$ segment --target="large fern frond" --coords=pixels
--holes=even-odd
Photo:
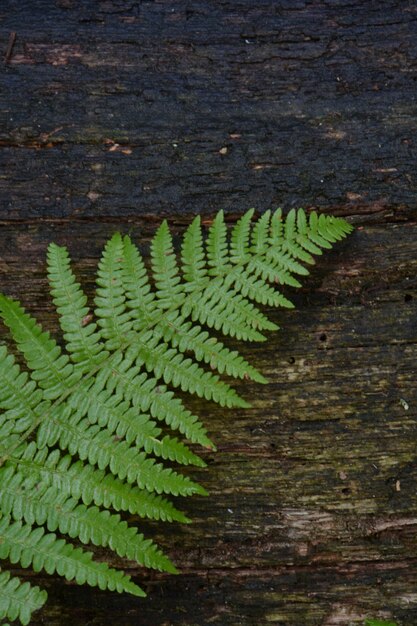
[[[116,233],[106,244],[98,268],[94,310],[88,306],[88,300],[71,267],[68,250],[53,243],[49,246],[47,260],[50,288],[62,332],[62,341],[54,339],[18,302],[0,294],[0,315],[15,342],[17,357],[0,345],[0,558],[37,571],[55,572],[69,580],[139,595],[144,593],[127,575],[93,559],[92,553],[65,540],[64,536],[83,545],[107,547],[120,556],[147,567],[174,573],[177,569],[158,546],[122,518],[119,512],[127,512],[143,518],[188,523],[189,519],[161,493],[184,496],[207,493],[203,488],[170,464],[206,466],[189,444],[215,449],[202,422],[186,406],[178,390],[225,407],[249,407],[248,402],[232,387],[231,378],[267,383],[261,373],[235,350],[226,346],[220,335],[251,341],[266,341],[266,333],[279,328],[260,307],[293,307],[280,286],[299,287],[315,256],[348,234],[352,228],[343,219],[291,210],[285,218],[280,210],[265,213],[256,221],[252,210],[241,217],[229,233],[223,212],[218,213],[206,234],[197,216],[187,229],[177,254],[167,222],[162,223],[151,243],[149,267],[130,238]],[[46,593],[0,571],[0,618],[28,623],[32,612],[44,603]]]

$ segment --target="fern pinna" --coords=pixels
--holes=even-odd
[[[265,378],[236,351],[228,349],[217,337],[220,333],[248,341],[265,341],[265,332],[278,329],[257,306],[288,307],[294,306],[279,290],[280,285],[300,286],[298,277],[307,275],[314,256],[351,232],[351,227],[344,219],[292,210],[284,217],[279,209],[253,220],[253,211],[248,211],[229,232],[220,211],[205,235],[197,216],[184,234],[181,247],[176,254],[167,222],[162,222],[151,244],[149,270],[131,239],[116,233],[106,245],[98,267],[94,312],[90,313],[86,298],[71,269],[68,250],[51,243],[48,252],[48,279],[63,335],[64,350],[17,302],[0,295],[0,316],[10,332],[20,357],[16,359],[4,346],[0,346],[0,556],[6,568],[11,564],[58,574],[68,580],[141,596],[145,593],[128,575],[94,559],[80,544],[108,547],[118,555],[149,568],[176,573],[176,568],[158,546],[121,518],[120,512],[163,521],[190,522],[165,496],[204,495],[206,490],[172,467],[170,463],[205,466],[184,440],[208,448],[214,447],[198,417],[190,412],[175,392],[176,388],[229,408],[250,406],[221,375],[265,383]],[[46,593],[4,570],[0,572],[0,618],[29,623],[32,612],[44,604]]]

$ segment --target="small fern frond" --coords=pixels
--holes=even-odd
[[[127,575],[93,559],[93,554],[67,542],[64,537],[107,549],[144,567],[175,573],[177,569],[159,547],[121,517],[121,511],[153,520],[191,522],[163,494],[178,496],[206,495],[205,489],[170,464],[206,466],[188,443],[216,449],[199,417],[189,410],[178,392],[191,394],[224,407],[250,407],[224,376],[265,383],[263,375],[241,355],[224,344],[218,334],[256,342],[266,341],[266,333],[279,328],[260,307],[294,307],[280,288],[285,285],[299,288],[316,256],[347,235],[352,228],[343,219],[291,210],[285,218],[280,209],[254,220],[254,210],[247,211],[230,231],[220,210],[206,234],[198,216],[186,230],[177,253],[167,222],[162,223],[150,245],[150,268],[130,238],[116,233],[106,244],[98,266],[94,311],[89,309],[87,297],[72,270],[68,250],[55,244],[49,245],[47,261],[49,285],[62,332],[62,347],[15,301],[0,294],[0,315],[14,340],[19,353],[16,358],[0,345],[0,558],[35,570],[58,574],[69,580],[141,596],[145,594]],[[0,571],[0,618],[29,622],[31,613],[44,603],[45,593]]]
[[[8,450],[13,441],[18,441],[18,435],[27,432],[49,404],[49,402],[43,402],[43,392],[36,388],[36,381],[30,380],[27,372],[22,372],[16,363],[13,355],[9,354],[5,346],[0,346],[0,407],[3,411],[0,416],[1,449]]]
[[[99,363],[98,354],[101,353],[101,358],[106,356],[103,352],[97,325],[91,321],[91,314],[87,304],[87,297],[83,292],[71,269],[68,251],[64,248],[51,243],[48,248],[47,264],[48,270],[48,277],[51,289],[51,294],[60,320],[60,324],[66,344],[66,350],[70,353],[72,361],[85,371]]]
[[[239,264],[245,263],[248,257],[249,252],[249,248],[251,228],[251,222],[254,212],[253,208],[244,214],[237,222],[233,228],[231,233],[230,248],[230,259],[232,263]]]
[[[0,313],[4,322],[8,327],[19,349],[25,358],[27,365],[33,372],[33,377],[44,391],[44,398],[54,399],[62,395],[63,391],[80,379],[81,374],[75,371],[73,366],[69,362],[68,356],[61,353],[61,349],[48,333],[43,331],[33,318],[26,314],[20,304],[0,294]]]
[[[227,240],[227,227],[224,220],[224,215],[223,211],[219,211],[214,220],[209,230],[206,244],[207,256],[207,261],[209,268],[209,276],[216,276],[226,274],[229,266],[229,248]]]
[[[47,593],[36,586],[32,586],[27,582],[22,582],[19,578],[11,576],[9,572],[0,571],[0,620],[7,619],[11,621],[19,620],[22,626],[27,626],[31,620],[32,613],[40,609],[46,601],[47,597]]]
[[[145,596],[144,591],[131,581],[130,577],[122,572],[109,567],[105,563],[94,561],[92,553],[83,551],[62,539],[58,539],[54,533],[45,533],[44,528],[33,528],[29,525],[11,521],[6,515],[0,519],[0,559],[8,559],[13,564],[19,563],[22,567],[26,568],[31,566],[36,573],[44,569],[48,574],[57,573],[69,581],[74,580],[81,585],[86,583],[91,586],[97,586],[101,589],[115,590],[119,592],[127,592],[137,596]]]
[[[185,358],[183,354],[163,343],[156,344],[157,338],[153,342],[147,337],[136,339],[136,349],[130,351],[135,353],[135,361],[137,366],[143,366],[158,379],[162,379],[165,384],[180,388],[182,391],[191,393],[208,400],[212,400],[223,406],[247,406],[246,402],[240,398],[234,389],[210,372],[205,371],[189,358]]]
[[[62,493],[54,486],[49,486],[34,479],[25,478],[9,469],[8,474],[3,473],[3,481],[0,487],[0,505],[3,515],[11,515],[15,521],[23,521],[30,525],[36,524],[40,526],[45,524],[49,532],[57,531],[70,537],[79,539],[82,543],[111,548],[120,556],[128,558],[147,567],[175,573],[176,569],[169,560],[152,541],[144,538],[135,528],[129,527],[125,521],[121,521],[120,516],[99,510],[97,507],[78,504],[77,500]]]
[[[196,359],[209,365],[211,369],[215,369],[221,374],[225,373],[232,377],[244,379],[249,378],[257,382],[266,383],[266,379],[236,351],[231,351],[221,342],[197,325],[194,325],[190,322],[181,322],[173,316],[171,321],[167,322],[163,337],[165,341],[170,341],[174,347],[181,352],[192,351]]]
[[[294,308],[293,303],[265,282],[246,270],[243,270],[234,276],[234,285],[235,289],[248,299],[260,304],[275,307]]]
[[[201,228],[201,220],[198,215],[193,221],[184,234],[181,252],[182,271],[185,282],[190,284],[194,289],[205,281],[207,274],[205,259],[204,243]]]
[[[259,255],[265,254],[267,250],[269,242],[271,211],[268,210],[259,218],[253,227],[251,235],[251,246],[250,250],[252,254]]]
[[[230,277],[221,282],[212,283],[200,294],[191,294],[182,309],[184,317],[190,316],[192,320],[227,335],[246,341],[265,341],[266,337],[252,326],[252,321],[256,321],[256,317],[253,317],[253,310],[246,310],[245,304],[250,304],[230,288]]]
[[[139,251],[128,236],[123,237],[123,256],[122,279],[128,309],[132,311],[132,316],[136,330],[141,330],[154,322],[154,312],[156,307],[155,300],[155,294],[152,290],[145,265]]]
[[[171,308],[172,304],[181,293],[181,288],[179,272],[171,236],[167,222],[163,221],[152,241],[151,248],[151,256],[153,275],[156,288],[156,295],[158,299],[158,305],[160,309],[167,309]]]
[[[183,406],[182,401],[177,397],[155,378],[150,376],[146,371],[142,371],[141,366],[135,367],[134,349],[122,359],[118,357],[112,360],[109,378],[107,368],[103,368],[97,377],[97,381],[103,377],[107,379],[107,389],[120,393],[126,401],[131,403],[137,410],[144,414],[149,413],[153,418],[164,421],[173,429],[177,429],[191,441],[206,447],[212,447],[213,445],[206,435],[206,430],[199,419]],[[112,382],[114,387],[109,386]]]
[[[95,301],[95,311],[101,331],[102,336],[106,340],[106,347],[110,349],[126,341],[126,334],[130,328],[130,315],[126,308],[126,297],[124,292],[122,263],[123,255],[123,242],[120,234],[116,233],[108,242],[105,247],[98,267],[97,278],[97,287]]]
[[[0,468],[0,479],[6,484],[17,471],[20,475],[19,481],[33,479],[48,487],[54,486],[65,496],[71,496],[87,505],[93,503],[97,506],[127,512],[152,519],[166,521],[176,521],[188,523],[189,519],[181,512],[174,507],[172,503],[159,495],[142,490],[136,486],[121,481],[112,475],[89,464],[74,460],[70,455],[62,455],[57,449],[51,452],[46,448],[38,451],[35,443],[31,442],[20,457],[10,457],[6,466]]]
[[[165,468],[162,464],[149,457],[138,447],[129,445],[127,441],[119,440],[106,429],[102,429],[97,425],[91,426],[86,418],[77,422],[77,414],[70,422],[68,411],[64,411],[59,418],[51,419],[40,427],[37,441],[40,446],[47,445],[52,446],[58,442],[61,449],[68,450],[71,455],[77,455],[81,460],[86,461],[100,469],[108,468],[115,476],[132,484],[137,484],[140,488],[161,493],[186,496],[196,494],[206,495],[205,490],[194,482],[188,477],[178,473],[170,468]]]

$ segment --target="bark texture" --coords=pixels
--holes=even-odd
[[[416,388],[417,318],[416,108],[417,10],[414,2],[346,0],[170,1],[2,1],[0,8],[0,44],[4,61],[0,69],[0,289],[18,298],[54,332],[56,326],[45,279],[45,250],[50,240],[67,245],[89,292],[102,243],[116,228],[130,233],[143,248],[164,216],[179,233],[197,211],[207,217],[224,207],[231,223],[243,209],[303,206],[347,217],[358,228],[350,238],[319,260],[302,289],[291,295],[298,308],[270,313],[283,330],[262,344],[240,347],[271,381],[268,386],[242,384],[240,392],[254,403],[250,410],[227,411],[188,398],[187,404],[201,414],[220,450],[205,455],[210,467],[192,474],[211,492],[208,498],[195,498],[179,503],[194,521],[190,527],[137,522],[166,549],[183,571],[179,576],[150,575],[132,567],[131,572],[150,592],[146,601],[71,585],[46,576],[26,575],[49,590],[49,604],[34,618],[34,625],[244,626],[342,626],[362,623],[366,617],[391,618],[404,625],[417,624],[417,395]]]

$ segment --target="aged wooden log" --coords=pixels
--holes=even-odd
[[[210,466],[193,474],[210,490],[210,497],[179,502],[195,523],[185,527],[136,522],[165,548],[183,570],[180,576],[150,575],[132,567],[131,572],[150,592],[145,601],[70,585],[46,576],[25,574],[49,590],[49,603],[33,624],[103,624],[259,626],[274,624],[297,626],[362,624],[366,616],[390,617],[405,625],[417,623],[416,364],[417,233],[415,160],[416,140],[415,109],[416,7],[409,2],[301,2],[184,2],[59,1],[5,2],[0,6],[0,43],[5,61],[0,72],[1,123],[0,128],[0,289],[18,298],[54,332],[58,330],[46,286],[44,258],[50,240],[68,245],[78,274],[91,294],[95,265],[103,243],[116,228],[131,234],[144,250],[157,224],[166,215],[178,234],[196,211],[208,216],[223,206],[231,223],[242,209],[301,205],[343,215],[358,227],[350,238],[319,260],[303,288],[293,295],[297,309],[270,313],[283,329],[263,344],[241,347],[269,379],[268,386],[244,385],[239,390],[254,402],[251,409],[230,412],[188,398],[188,405],[201,413],[220,450],[205,456]],[[8,53],[11,32],[17,38]]]
[[[2,120],[0,137],[4,167],[0,195],[4,214],[12,218],[99,216],[127,216],[145,212],[212,211],[217,208],[265,207],[276,204],[333,206],[342,203],[401,208],[415,205],[415,146],[416,8],[412,2],[316,1],[211,2],[160,1],[156,2],[74,1],[55,2],[3,0],[1,8],[1,45],[6,52],[10,33],[17,32],[13,53],[1,73]]]

